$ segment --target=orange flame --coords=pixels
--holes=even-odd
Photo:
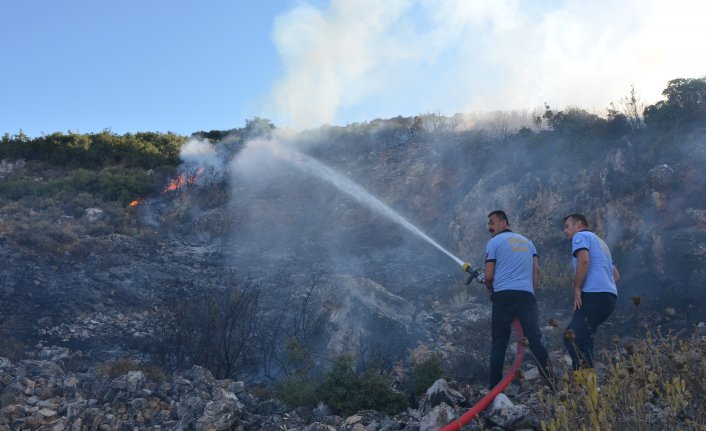
[[[195,184],[198,177],[205,171],[205,167],[201,167],[195,174],[191,175],[187,175],[183,172],[179,174],[176,178],[171,179],[168,184],[163,191],[164,192],[174,191],[181,188],[185,186],[190,186]]]
[[[130,208],[131,207],[134,207],[140,204],[144,201],[144,198],[137,198],[129,203]]]

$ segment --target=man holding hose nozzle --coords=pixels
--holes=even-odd
[[[570,214],[564,218],[564,232],[566,236],[572,243],[572,261],[575,272],[573,285],[574,297],[574,315],[566,330],[565,339],[565,345],[572,359],[573,369],[578,370],[582,368],[593,368],[593,338],[598,326],[608,318],[614,309],[617,297],[617,289],[616,284],[620,278],[617,268],[614,266],[609,248],[601,238],[588,230],[588,223],[586,217],[581,214]]]
[[[532,242],[525,237],[511,231],[506,212],[497,209],[488,215],[488,229],[492,237],[488,242],[486,248],[485,273],[485,284],[491,295],[492,306],[491,329],[492,344],[491,349],[489,384],[490,390],[502,380],[502,373],[506,350],[510,338],[512,321],[517,318],[529,343],[529,347],[542,374],[551,384],[552,380],[548,362],[548,354],[541,341],[542,337],[538,324],[538,309],[534,292],[539,286],[539,270],[537,252]]]

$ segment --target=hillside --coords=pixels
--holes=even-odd
[[[365,190],[459,258],[480,267],[488,234],[485,227],[489,211],[501,208],[508,213],[513,230],[530,237],[538,248],[543,278],[539,318],[566,323],[570,317],[570,246],[562,234],[562,217],[575,211],[586,214],[594,230],[608,242],[622,275],[618,310],[602,330],[600,347],[610,349],[613,335],[624,341],[663,331],[689,337],[706,316],[706,193],[706,80],[673,80],[665,92],[666,99],[635,117],[613,110],[604,118],[574,107],[554,112],[549,106],[525,127],[513,128],[499,120],[484,127],[462,128],[458,119],[434,115],[389,119],[291,134],[259,118],[240,129],[194,133],[191,137],[151,134],[117,136],[108,132],[95,135],[4,136],[0,144],[0,255],[5,263],[0,271],[0,356],[12,362],[35,359],[47,348],[81,352],[72,366],[83,370],[122,359],[153,365],[167,373],[205,367],[215,379],[234,379],[276,390],[291,403],[316,404],[313,393],[297,393],[283,382],[314,382],[345,354],[358,372],[374,369],[417,401],[410,375],[417,365],[440,359],[439,370],[459,384],[478,384],[486,378],[489,304],[482,288],[466,284],[457,262],[365,201]],[[561,336],[544,327],[553,355],[562,357]],[[0,382],[0,392],[11,386]]]

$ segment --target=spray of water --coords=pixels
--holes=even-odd
[[[315,159],[302,153],[285,148],[273,141],[260,142],[275,156],[292,164],[303,171],[322,179],[330,183],[340,190],[346,193],[367,207],[385,216],[389,219],[399,224],[411,232],[420,237],[444,253],[463,267],[464,262],[444,248],[422,231],[362,187],[345,176]]]

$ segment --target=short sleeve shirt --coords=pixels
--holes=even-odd
[[[532,242],[523,236],[508,230],[500,233],[489,240],[486,247],[486,262],[495,262],[495,272],[493,284],[494,291],[512,290],[527,291],[533,294],[533,261],[538,252]]]
[[[582,288],[582,292],[591,293],[597,293],[606,292],[615,294],[617,297],[617,289],[614,278],[613,269],[613,263],[611,253],[608,247],[602,239],[590,231],[579,231],[572,237],[572,263],[575,271],[577,267],[577,252],[581,250],[587,250],[589,255],[589,268]]]

